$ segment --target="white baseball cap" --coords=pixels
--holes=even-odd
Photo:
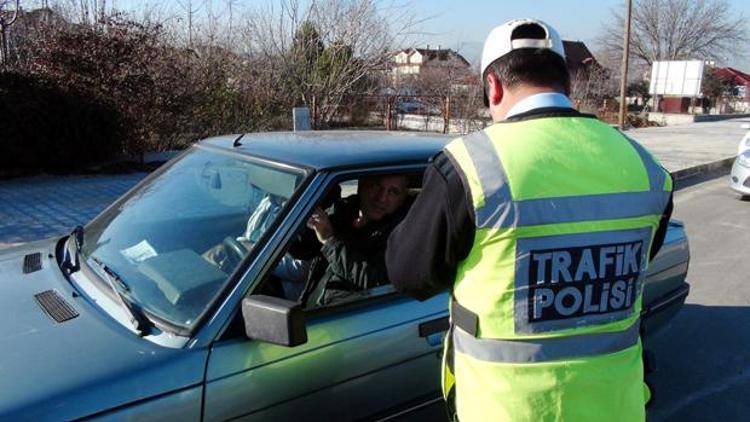
[[[549,49],[556,53],[565,60],[565,55],[562,41],[557,31],[549,25],[539,20],[533,19],[514,19],[494,28],[489,34],[484,44],[481,61],[481,67],[480,76],[483,76],[488,66],[496,60],[514,50],[526,48],[544,48]],[[521,38],[511,39],[514,30],[523,25],[536,25],[540,27],[544,30],[546,37],[541,39],[537,39]]]

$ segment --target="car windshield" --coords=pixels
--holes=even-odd
[[[175,325],[189,329],[220,290],[243,257],[256,246],[262,235],[278,217],[283,206],[299,186],[304,176],[302,171],[262,164],[244,159],[240,156],[197,146],[161,174],[128,194],[87,226],[82,251],[85,260],[98,260],[119,275],[125,286],[123,292],[129,300],[150,313]]]

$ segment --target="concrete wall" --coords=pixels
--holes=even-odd
[[[656,122],[665,125],[676,125],[697,122],[717,121],[736,118],[750,117],[750,114],[678,114],[654,112],[649,112],[648,116],[648,120]]]
[[[443,133],[444,121],[443,116],[426,116],[411,114],[399,114],[396,118],[396,128],[401,129],[414,130]],[[451,119],[449,123],[448,133],[462,134],[485,128],[490,121],[462,119]]]
[[[689,114],[678,114],[670,113],[652,112],[648,112],[648,120],[656,122],[662,125],[675,125],[691,123],[695,121],[695,115]]]

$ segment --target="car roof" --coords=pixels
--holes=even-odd
[[[425,163],[448,143],[453,136],[433,133],[378,131],[361,131],[339,130],[337,131],[310,131],[249,133],[242,135],[239,146],[233,147],[234,142],[240,135],[225,135],[202,140],[199,144],[206,145],[286,164],[320,170],[334,168],[368,166],[383,164]]]

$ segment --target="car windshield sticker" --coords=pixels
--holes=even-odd
[[[562,235],[518,240],[515,288],[515,313],[516,331],[522,333],[543,332],[611,322],[629,317],[640,294],[643,275],[647,264],[647,254],[650,237],[650,229],[641,229],[589,234]]]
[[[155,249],[150,244],[147,240],[144,240],[131,247],[119,251],[121,254],[128,259],[128,261],[134,264],[137,264],[158,255]]]

